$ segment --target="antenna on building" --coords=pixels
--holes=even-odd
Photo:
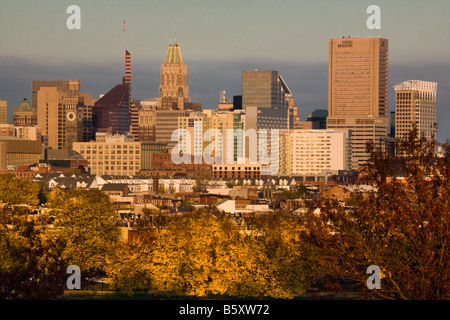
[[[124,48],[126,52],[126,22],[125,19],[123,25],[124,41]]]
[[[175,39],[175,45],[177,45],[177,29],[176,16],[175,19],[174,25]]]

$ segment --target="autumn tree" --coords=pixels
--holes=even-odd
[[[311,271],[307,261],[308,252],[299,237],[301,226],[296,218],[292,214],[279,213],[275,214],[269,214],[247,219],[243,231],[248,236],[245,240],[243,245],[237,249],[244,249],[245,257],[240,252],[234,261],[238,265],[243,263],[245,267],[240,267],[238,276],[242,281],[232,281],[232,295],[262,298],[266,297],[286,299],[291,299],[304,293],[309,287]],[[224,273],[224,279],[230,276]]]
[[[0,300],[9,299],[53,299],[57,298],[63,294],[66,277],[67,262],[61,258],[62,247],[60,243],[48,237],[48,227],[45,221],[41,221],[37,219],[29,219],[25,216],[14,216],[7,219],[7,224],[4,219],[0,219]]]
[[[36,205],[40,203],[39,195],[41,190],[41,184],[28,180],[16,177],[11,174],[2,174],[0,177],[0,202],[12,204],[25,204]]]
[[[70,263],[79,266],[81,270],[85,272],[91,268],[102,268],[107,262],[109,256],[114,249],[118,241],[118,236],[119,232],[115,222],[115,212],[108,196],[99,190],[84,190],[80,189],[67,192],[61,192],[49,200],[49,210],[47,214],[54,219],[53,223],[55,228],[54,236],[63,243],[62,257]]]
[[[253,227],[244,229],[226,216],[217,212],[213,214],[207,210],[198,210],[171,217],[162,228],[155,227],[152,234],[145,238],[140,243],[131,245],[127,255],[121,254],[121,260],[113,272],[117,287],[129,293],[145,290],[153,294],[202,296],[223,295],[245,297],[263,297],[292,298],[304,292],[307,287],[306,275],[307,271],[304,266],[298,236],[297,224],[290,223],[293,221],[274,218],[252,223]]]
[[[305,231],[301,233],[303,238],[316,252],[314,263],[324,273],[353,280],[360,285],[363,294],[370,298],[393,299],[450,299],[450,259],[449,255],[450,217],[450,147],[448,143],[440,144],[444,153],[436,155],[437,142],[433,139],[429,140],[419,137],[415,128],[406,139],[395,141],[395,152],[375,148],[373,144],[368,145],[371,156],[359,179],[367,184],[373,184],[374,188],[371,192],[356,191],[353,195],[355,202],[351,208],[345,208],[332,199],[322,199],[316,204],[320,209],[320,215],[312,209],[304,218]],[[370,265],[377,265],[381,271],[381,289],[368,290],[366,283],[369,276],[366,271]]]

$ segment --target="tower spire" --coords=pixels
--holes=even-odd
[[[126,22],[125,19],[123,25],[124,41],[124,48],[126,52]]]
[[[175,38],[175,43],[173,44],[177,45],[177,29],[176,16],[175,18],[174,26]]]

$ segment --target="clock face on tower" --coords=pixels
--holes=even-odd
[[[76,116],[74,112],[71,111],[67,113],[67,120],[70,121],[74,121],[76,118]]]
[[[81,112],[79,112],[78,115],[78,120],[81,121],[83,116]]]

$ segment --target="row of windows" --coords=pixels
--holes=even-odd
[[[136,166],[97,166],[92,166],[91,169],[96,172],[97,172],[97,170],[101,171],[106,170],[106,171],[113,170],[128,170],[132,171],[134,170],[138,171],[140,167]]]
[[[95,144],[91,145],[92,144],[80,144],[80,149],[133,149],[133,145],[126,145],[128,144],[120,145],[121,144],[117,145],[99,144],[100,145]],[[135,144],[134,147],[134,149],[140,149],[140,144]]]
[[[131,154],[136,154],[136,155],[140,154],[140,150],[111,150],[111,152],[108,151],[110,150],[105,150],[104,154],[107,155],[112,154],[110,155],[117,154],[124,154],[124,155],[128,154],[133,155]],[[80,150],[80,154],[84,155],[85,154],[97,154],[102,155],[104,151],[100,150],[91,150]]]
[[[231,167],[231,169],[228,167],[214,167],[214,171],[233,171],[235,170],[242,171],[242,168],[237,167]],[[245,166],[244,171],[252,171],[250,170],[257,171],[261,169],[258,167],[246,167]]]
[[[116,156],[118,157],[111,155],[113,156],[107,156],[107,154],[104,158],[106,160],[126,160],[138,160],[141,158],[138,156],[130,156],[129,158],[126,156],[123,157],[123,158],[120,156]],[[98,160],[103,160],[103,157],[103,156],[93,157],[89,156],[89,155],[85,157],[87,161],[88,160]]]

